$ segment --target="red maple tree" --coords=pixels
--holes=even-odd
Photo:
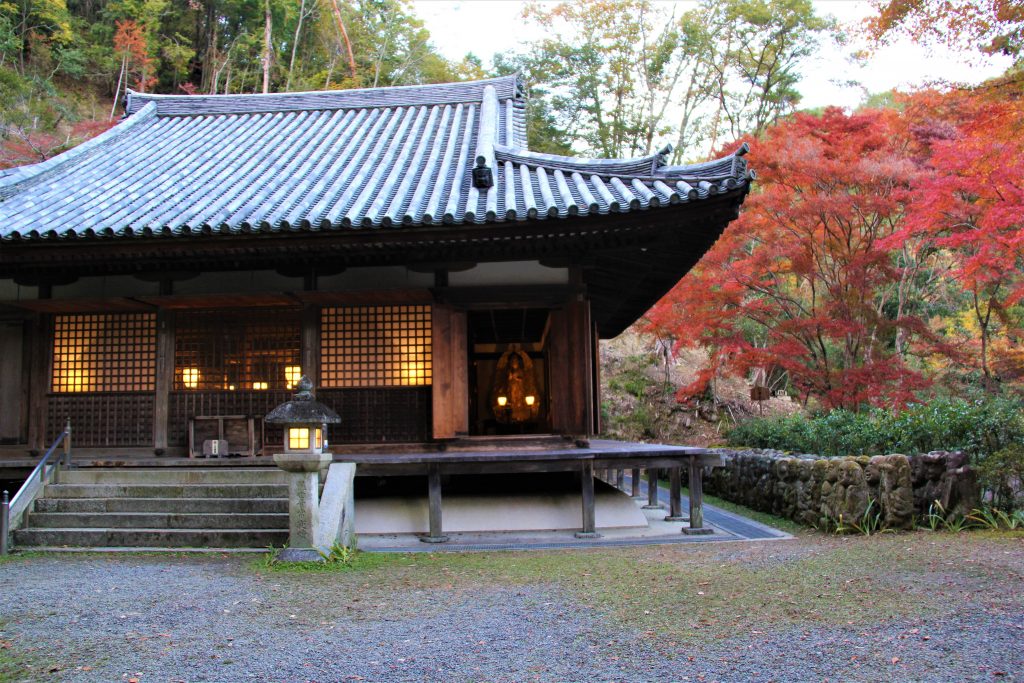
[[[968,297],[977,332],[974,355],[985,384],[993,387],[998,375],[1020,376],[1024,361],[1015,343],[1021,334],[1012,310],[1024,296],[1024,279],[1019,275],[1024,261],[1024,182],[1021,178],[1021,160],[1024,156],[1024,103],[1018,96],[1003,90],[982,88],[972,92],[922,93],[905,99],[907,118],[918,123],[910,129],[927,158],[927,171],[918,177],[905,226],[893,237],[893,242],[920,239],[948,253],[956,267],[953,274]],[[997,325],[1003,333],[998,341],[993,338]],[[998,374],[992,363],[1003,366]]]
[[[897,258],[883,242],[898,231],[921,167],[909,155],[909,142],[896,125],[899,113],[893,110],[866,111],[850,115],[831,107],[820,116],[801,113],[769,130],[762,140],[751,143],[759,174],[758,188],[748,200],[742,217],[731,225],[703,261],[648,313],[648,328],[670,336],[680,344],[709,348],[711,360],[694,384],[681,390],[681,398],[703,392],[723,368],[744,373],[759,368],[786,371],[791,386],[803,395],[817,397],[824,407],[857,409],[866,405],[899,405],[911,400],[928,381],[904,361],[913,340],[937,341],[920,318],[909,311],[913,270],[919,267],[919,257]]]

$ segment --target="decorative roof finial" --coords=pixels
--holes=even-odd
[[[292,398],[297,401],[314,401],[313,388],[313,384],[306,375],[302,375],[296,383],[295,387],[297,391]]]

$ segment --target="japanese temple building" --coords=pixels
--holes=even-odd
[[[231,454],[272,453],[284,437],[261,418],[288,398],[301,374],[314,380],[317,398],[343,417],[328,437],[334,450],[349,444],[420,444],[535,434],[586,439],[600,432],[598,340],[618,335],[673,286],[698,261],[737,213],[751,185],[743,149],[721,160],[685,166],[668,166],[663,153],[632,159],[577,159],[527,150],[524,93],[515,76],[473,82],[359,90],[259,95],[181,96],[128,93],[125,119],[102,135],[40,164],[0,172],[0,443],[40,450],[71,420],[76,448],[165,456],[201,454],[205,443],[223,437]]]
[[[453,529],[578,529],[579,538],[596,537],[603,508],[596,504],[594,472],[631,469],[635,497],[641,467],[654,482],[660,467],[669,470],[671,506],[666,521],[682,521],[680,477],[689,468],[689,533],[704,533],[700,489],[701,469],[721,461],[707,449],[601,441],[598,340],[619,335],[695,265],[738,212],[752,181],[742,147],[733,155],[708,163],[671,167],[662,153],[634,159],[581,159],[530,152],[526,144],[525,96],[516,76],[482,81],[377,89],[258,95],[177,96],[128,93],[124,120],[106,132],[43,163],[0,171],[0,459],[9,468],[31,466],[72,427],[75,457],[82,470],[46,480],[30,477],[8,509],[17,543],[38,546],[264,547],[282,541],[280,486],[268,456],[284,448],[285,429],[264,419],[308,377],[326,414],[341,416],[325,435],[288,448],[329,448],[332,472],[351,472],[373,490],[361,505],[359,533],[428,532],[421,540],[443,542],[441,487],[497,476],[507,491],[513,474],[543,488],[574,477],[583,507],[528,519],[503,510],[489,523],[470,511]],[[426,476],[429,504],[407,525],[393,512],[419,499],[409,485]],[[620,527],[646,522],[629,500],[630,509]],[[380,487],[399,487],[398,497],[380,498]],[[656,507],[658,486],[649,486],[647,505]],[[216,488],[224,501],[205,500]]]

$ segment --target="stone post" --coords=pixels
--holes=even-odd
[[[328,453],[292,453],[274,454],[274,461],[282,469],[288,472],[289,502],[289,547],[283,550],[279,556],[282,561],[322,561],[323,559],[316,547],[316,536],[319,525],[319,471],[331,463],[332,455]]]

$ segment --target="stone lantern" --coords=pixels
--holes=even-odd
[[[319,523],[319,472],[331,465],[332,455],[323,451],[326,441],[326,425],[340,423],[341,419],[336,412],[315,400],[310,380],[303,375],[296,384],[297,391],[292,400],[275,407],[263,420],[269,424],[280,424],[284,426],[284,453],[273,454],[274,462],[289,474],[289,511],[290,533],[289,547],[281,552],[281,559],[288,561],[320,560],[321,556],[316,548],[315,536]]]

